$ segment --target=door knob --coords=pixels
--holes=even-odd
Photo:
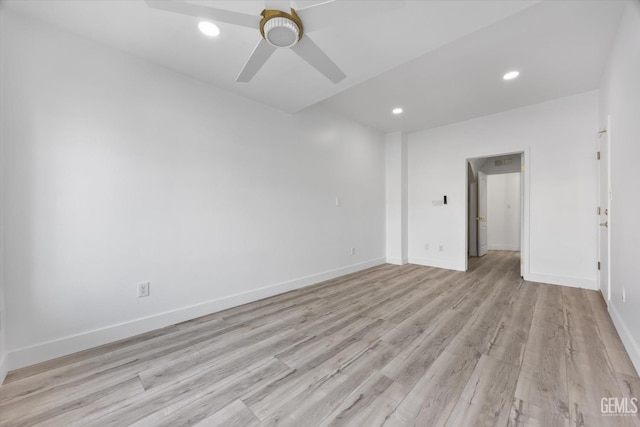
[[[607,227],[608,229],[608,222],[609,221],[600,223],[600,226]]]

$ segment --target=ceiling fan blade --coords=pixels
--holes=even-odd
[[[291,8],[291,5],[289,0],[265,0],[265,9],[270,10],[278,10],[283,11],[289,13]]]
[[[347,75],[313,42],[308,36],[304,36],[298,43],[291,47],[292,50],[326,77],[334,83],[336,84],[344,79]]]
[[[405,3],[404,0],[398,0],[388,1],[380,0],[363,2],[359,1],[337,0],[332,0],[326,2],[300,9],[296,9],[296,12],[303,23],[305,33],[315,31],[320,29],[351,22],[356,19],[370,15],[385,12],[404,7]]]
[[[188,3],[184,1],[174,0],[145,0],[145,2],[150,8],[172,12],[190,16],[209,19],[214,21],[227,23],[252,28],[259,28],[260,24],[261,16],[257,15],[252,15],[204,6]]]
[[[261,39],[249,59],[236,79],[237,82],[249,82],[273,53],[277,48],[268,43],[265,39]]]

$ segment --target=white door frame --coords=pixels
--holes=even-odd
[[[603,260],[601,239],[602,233],[600,222],[607,221],[609,226],[606,228],[607,240],[607,250],[606,264],[607,284],[606,289],[602,289],[602,270],[598,271],[597,278],[597,284],[608,307],[611,300],[611,229],[612,219],[611,204],[611,145],[611,116],[607,115],[606,132],[604,136],[599,136],[597,140],[597,151],[602,153],[601,138],[606,138],[606,148],[605,159],[607,163],[606,178],[608,188],[603,189],[601,185],[601,164],[598,165],[598,205],[603,211],[608,208],[608,215],[601,214],[597,217],[598,221],[597,226],[598,240],[598,258],[599,262]],[[603,191],[608,199],[607,206],[601,206]]]
[[[460,225],[465,231],[465,245],[461,252],[464,257],[465,272],[468,270],[468,227],[466,221],[468,220],[468,194],[469,188],[467,174],[467,164],[470,160],[478,158],[493,157],[515,154],[521,154],[521,160],[524,170],[522,170],[522,177],[524,180],[523,191],[521,194],[523,209],[522,215],[523,221],[521,225],[522,230],[521,249],[521,275],[525,280],[529,280],[530,274],[530,169],[530,147],[524,147],[517,149],[510,150],[498,149],[487,149],[483,151],[464,156],[460,163],[464,168],[460,176],[464,180],[465,196],[465,211],[467,213],[464,217],[465,223]]]

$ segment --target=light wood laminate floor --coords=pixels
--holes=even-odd
[[[518,252],[491,252],[483,258],[470,260],[470,270],[465,273],[412,265],[399,266],[385,265],[96,348],[10,373],[0,391],[0,424],[5,425],[177,426],[190,424],[232,426],[284,425],[295,426],[437,426],[639,425],[637,417],[606,417],[601,415],[601,397],[640,397],[640,383],[598,292],[525,282],[520,277]]]

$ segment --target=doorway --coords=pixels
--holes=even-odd
[[[526,180],[526,151],[511,153],[497,154],[475,157],[466,159],[467,179],[467,210],[466,223],[467,237],[466,260],[468,269],[469,258],[484,256],[488,250],[504,250],[519,251],[521,260],[521,274],[524,278],[528,265],[527,240],[525,230],[528,230],[528,188]]]

